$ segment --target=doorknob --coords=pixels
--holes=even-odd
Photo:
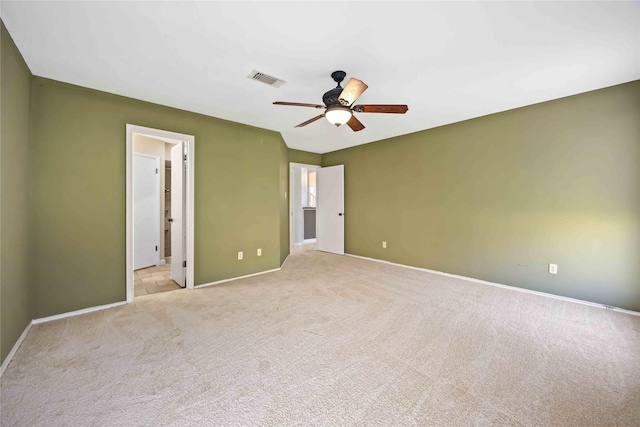
[[[337,215],[342,216],[343,216],[343,213],[340,213]]]
[[[174,219],[173,218],[169,218],[168,221],[169,222],[174,222]]]

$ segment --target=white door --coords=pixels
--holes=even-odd
[[[171,217],[169,221],[171,222],[171,278],[182,287],[186,287],[185,274],[185,233],[186,227],[184,226],[185,196],[185,174],[184,143],[174,145],[171,150]]]
[[[317,205],[316,212],[317,216],[316,223],[316,246],[318,250],[328,252],[344,255],[344,164],[335,166],[317,169]]]
[[[142,154],[133,154],[133,196],[134,236],[133,242],[134,252],[134,270],[157,265],[159,261],[159,254],[158,250],[159,242],[159,195],[160,191],[158,170],[159,164],[158,158]]]

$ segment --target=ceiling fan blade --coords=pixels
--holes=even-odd
[[[303,127],[324,117],[324,114],[322,114],[315,117],[304,122],[299,124],[300,125],[295,126],[295,128]]]
[[[365,104],[363,105],[357,105],[353,107],[353,110],[357,112],[372,113],[386,113],[403,114],[408,111],[408,105],[390,104]]]
[[[351,78],[341,93],[339,97],[339,101],[342,105],[346,106],[350,106],[368,87],[366,84],[359,80]]]
[[[325,105],[313,104],[303,103],[287,102],[283,102],[277,101],[272,103],[275,105],[298,106],[308,107],[319,108],[326,108],[326,106]]]
[[[357,132],[362,130],[366,127],[353,115],[350,119],[346,124],[355,132]]]

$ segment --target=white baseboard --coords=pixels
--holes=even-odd
[[[26,327],[14,345],[9,353],[0,367],[0,378],[7,367],[10,363],[15,354],[22,343],[26,337],[34,321],[31,321]]]
[[[167,263],[166,260],[167,259],[162,259],[160,260],[158,265],[165,265]]]
[[[291,254],[288,254],[284,261],[282,263],[280,269],[282,269],[289,258]]]
[[[279,271],[282,269],[280,268],[275,268],[277,269],[273,269],[260,272],[242,276],[226,279],[199,285],[193,287],[195,289],[212,286],[228,282],[237,280],[251,277],[265,274]]]
[[[410,269],[421,271],[464,280],[491,286],[527,293],[565,301],[594,307],[602,309],[611,310],[620,312],[636,316],[640,316],[640,312],[620,308],[598,303],[542,292],[513,286],[496,283],[468,277],[433,270],[395,263],[388,261],[372,258],[345,253],[345,255],[356,258],[382,263]]]
[[[126,304],[128,303],[125,301],[120,302],[98,306],[83,309],[42,318],[34,319],[31,323],[36,324],[43,323],[51,321],[75,316],[93,312],[115,307]]]

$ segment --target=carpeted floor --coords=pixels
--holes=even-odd
[[[291,256],[281,271],[192,291],[182,290],[137,298],[133,304],[34,326],[1,379],[1,426],[221,426],[258,425],[459,426],[470,425],[587,426],[640,425],[640,317],[363,260],[304,250]]]

